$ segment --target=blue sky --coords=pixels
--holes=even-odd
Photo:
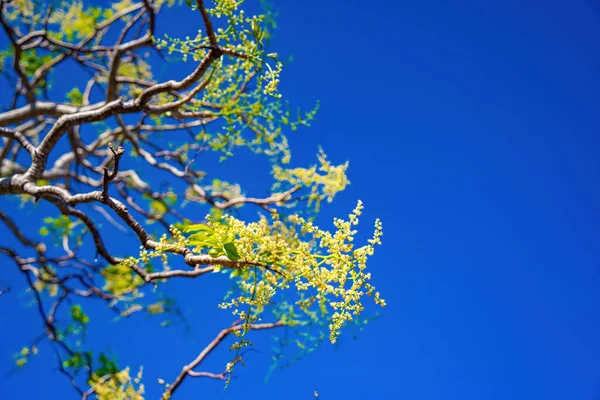
[[[281,91],[293,104],[309,107],[320,99],[321,108],[312,128],[289,134],[296,164],[311,163],[320,145],[334,162],[350,161],[349,175],[352,185],[321,213],[324,226],[333,216],[346,215],[360,198],[365,203],[364,226],[368,230],[376,216],[384,222],[384,242],[368,268],[389,306],[355,340],[345,337],[337,349],[327,344],[291,368],[275,372],[268,384],[263,381],[270,361],[260,354],[253,354],[225,394],[221,382],[197,379],[185,383],[177,394],[183,399],[210,398],[310,399],[315,388],[323,399],[600,399],[600,321],[597,310],[600,299],[600,138],[600,96],[600,7],[592,1],[502,1],[274,1],[280,13],[272,47],[282,55],[294,55],[294,62],[283,69]],[[170,381],[229,320],[214,306],[221,293],[208,281],[177,282],[165,291],[178,295],[193,329],[188,335],[179,327],[157,329],[155,321],[142,317],[103,326],[99,309],[93,316],[103,328],[88,334],[98,348],[118,341],[115,351],[124,365],[144,365],[149,398],[158,396],[157,376]],[[68,383],[54,369],[49,348],[22,371],[7,377],[14,353],[41,328],[33,309],[22,307],[24,297],[15,292],[1,297],[0,392],[8,398],[66,398],[72,394]],[[267,170],[260,160],[249,166],[244,157],[224,163],[223,174],[249,185]],[[176,34],[199,24],[198,16],[180,9],[158,27]],[[3,262],[3,280],[18,284],[20,277],[12,264]],[[207,360],[207,370],[220,370],[227,351]],[[258,348],[269,350],[269,341],[256,337]],[[0,198],[1,208],[13,209],[15,204]],[[36,220],[31,215],[26,221],[35,229]]]

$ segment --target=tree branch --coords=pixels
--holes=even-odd
[[[165,391],[162,397],[163,400],[168,400],[181,384],[187,376],[194,376],[195,373],[190,374],[190,372],[200,364],[226,337],[235,332],[244,328],[244,324],[241,324],[242,321],[236,321],[233,325],[228,328],[222,330],[199,354],[194,360],[185,366],[183,368],[181,372]],[[281,321],[272,323],[252,324],[249,325],[250,330],[261,330],[270,329],[286,325]]]

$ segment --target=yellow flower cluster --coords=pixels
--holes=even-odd
[[[209,191],[212,196],[223,196],[229,199],[239,198],[243,196],[242,190],[239,184],[234,184],[224,181],[217,179],[213,179],[212,184],[204,189]]]
[[[187,238],[174,226],[170,226],[170,232],[173,239],[168,239],[167,234],[163,234],[160,238],[155,250],[150,251],[141,246],[140,247],[140,254],[137,262],[149,263],[151,259],[160,258],[161,261],[165,270],[169,270],[168,261],[168,253],[174,249],[185,247],[188,243]]]
[[[272,69],[268,63],[265,63],[267,70],[264,77],[266,79],[267,83],[264,88],[263,93],[270,96],[277,98],[281,98],[282,96],[278,91],[278,86],[280,81],[279,78],[283,67],[282,63],[277,63],[275,70]]]
[[[214,0],[214,7],[208,10],[209,13],[219,18],[224,15],[225,16],[231,17],[237,9],[243,2],[243,0]]]
[[[13,20],[20,19],[23,23],[33,25],[37,24],[43,16],[36,7],[34,3],[28,0],[14,0],[4,5],[5,8],[3,12],[8,20]]]
[[[276,165],[273,168],[273,176],[277,182],[273,188],[275,190],[280,189],[284,183],[293,186],[300,186],[310,188],[311,192],[309,196],[309,205],[314,204],[316,210],[318,210],[321,202],[326,199],[330,203],[337,193],[344,190],[350,183],[346,175],[346,171],[348,167],[348,162],[338,165],[332,165],[327,158],[325,153],[320,148],[318,156],[319,166],[314,165],[309,168],[298,168],[286,169]]]
[[[102,377],[94,376],[89,383],[93,387],[97,400],[143,400],[144,389],[144,385],[140,383],[142,378],[143,370],[141,367],[136,377],[132,379],[129,373],[129,368],[126,368],[121,371],[108,377]]]
[[[268,39],[270,22],[266,15],[246,16],[243,10],[238,9],[239,1],[224,0],[217,2],[211,13],[220,15],[226,15],[228,19],[228,28],[216,28],[215,36],[220,46],[244,56],[223,56],[213,63],[206,86],[189,102],[180,109],[184,111],[202,113],[206,118],[215,117],[224,122],[220,131],[208,133],[203,131],[195,138],[199,141],[206,142],[212,150],[222,152],[224,158],[232,156],[234,148],[245,147],[254,152],[270,156],[284,164],[289,162],[290,155],[283,129],[287,124],[294,131],[301,125],[308,125],[316,113],[316,109],[294,117],[288,106],[282,103],[281,96],[277,91],[282,64],[277,61],[275,53],[266,54],[264,41]],[[154,38],[157,47],[167,49],[169,54],[178,54],[185,61],[192,58],[196,63],[206,56],[210,44],[208,36],[200,30],[195,37],[178,38],[174,37]],[[276,63],[274,67],[268,65],[273,59]],[[254,84],[250,88],[251,80]]]
[[[50,282],[54,279],[56,279],[56,273],[51,267],[47,266],[47,267],[43,269],[35,270],[35,280],[33,286],[37,291],[41,293],[45,290],[50,297],[55,297],[58,293],[59,285]]]
[[[359,316],[364,309],[362,298],[365,294],[374,297],[376,303],[384,307],[385,303],[369,280],[371,276],[366,270],[367,259],[374,254],[374,246],[381,243],[381,223],[376,220],[374,235],[365,246],[354,248],[354,237],[357,232],[351,228],[358,224],[358,218],[362,211],[362,203],[359,202],[347,221],[340,219],[333,221],[337,230],[333,233],[320,229],[311,222],[297,216],[290,217],[287,224],[277,218],[271,223],[266,218],[247,224],[231,216],[226,217],[224,222],[208,222],[219,241],[233,241],[242,260],[257,266],[248,267],[237,276],[237,290],[219,306],[231,310],[233,314],[251,321],[257,320],[262,312],[269,308],[277,294],[282,294],[292,287],[296,289],[292,295],[300,298],[295,304],[307,315],[317,311],[330,320],[329,328],[331,340],[334,344],[346,321],[352,321],[354,316]],[[287,321],[292,325],[294,317],[287,316]],[[248,307],[248,311],[242,310],[244,305]]]
[[[138,263],[138,259],[130,257],[117,264],[108,266],[101,271],[101,273],[104,278],[105,282],[103,290],[115,295],[122,296],[129,293],[136,293],[138,288],[144,284],[143,279],[133,271],[131,267]]]
[[[30,357],[33,355],[37,355],[39,351],[38,347],[32,344],[31,348],[27,347],[23,347],[19,352],[13,355],[14,356],[16,365],[20,368],[24,367],[27,362],[28,362]]]

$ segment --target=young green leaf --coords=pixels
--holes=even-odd
[[[199,232],[203,231],[208,232],[212,232],[213,230],[211,227],[205,224],[190,224],[192,225],[188,225],[182,230],[185,232]]]
[[[241,258],[234,244],[232,243],[227,243],[223,245],[223,250],[224,250],[227,257],[228,258],[233,261],[237,261]]]

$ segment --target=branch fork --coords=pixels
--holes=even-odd
[[[122,156],[124,155],[125,151],[122,146],[118,146],[115,151],[113,144],[110,142],[108,146],[111,151],[113,155],[113,167],[110,173],[108,168],[104,166],[103,173],[104,177],[103,182],[102,201],[106,203],[109,199],[108,188],[109,183],[114,180],[117,176],[119,168],[119,163]]]

